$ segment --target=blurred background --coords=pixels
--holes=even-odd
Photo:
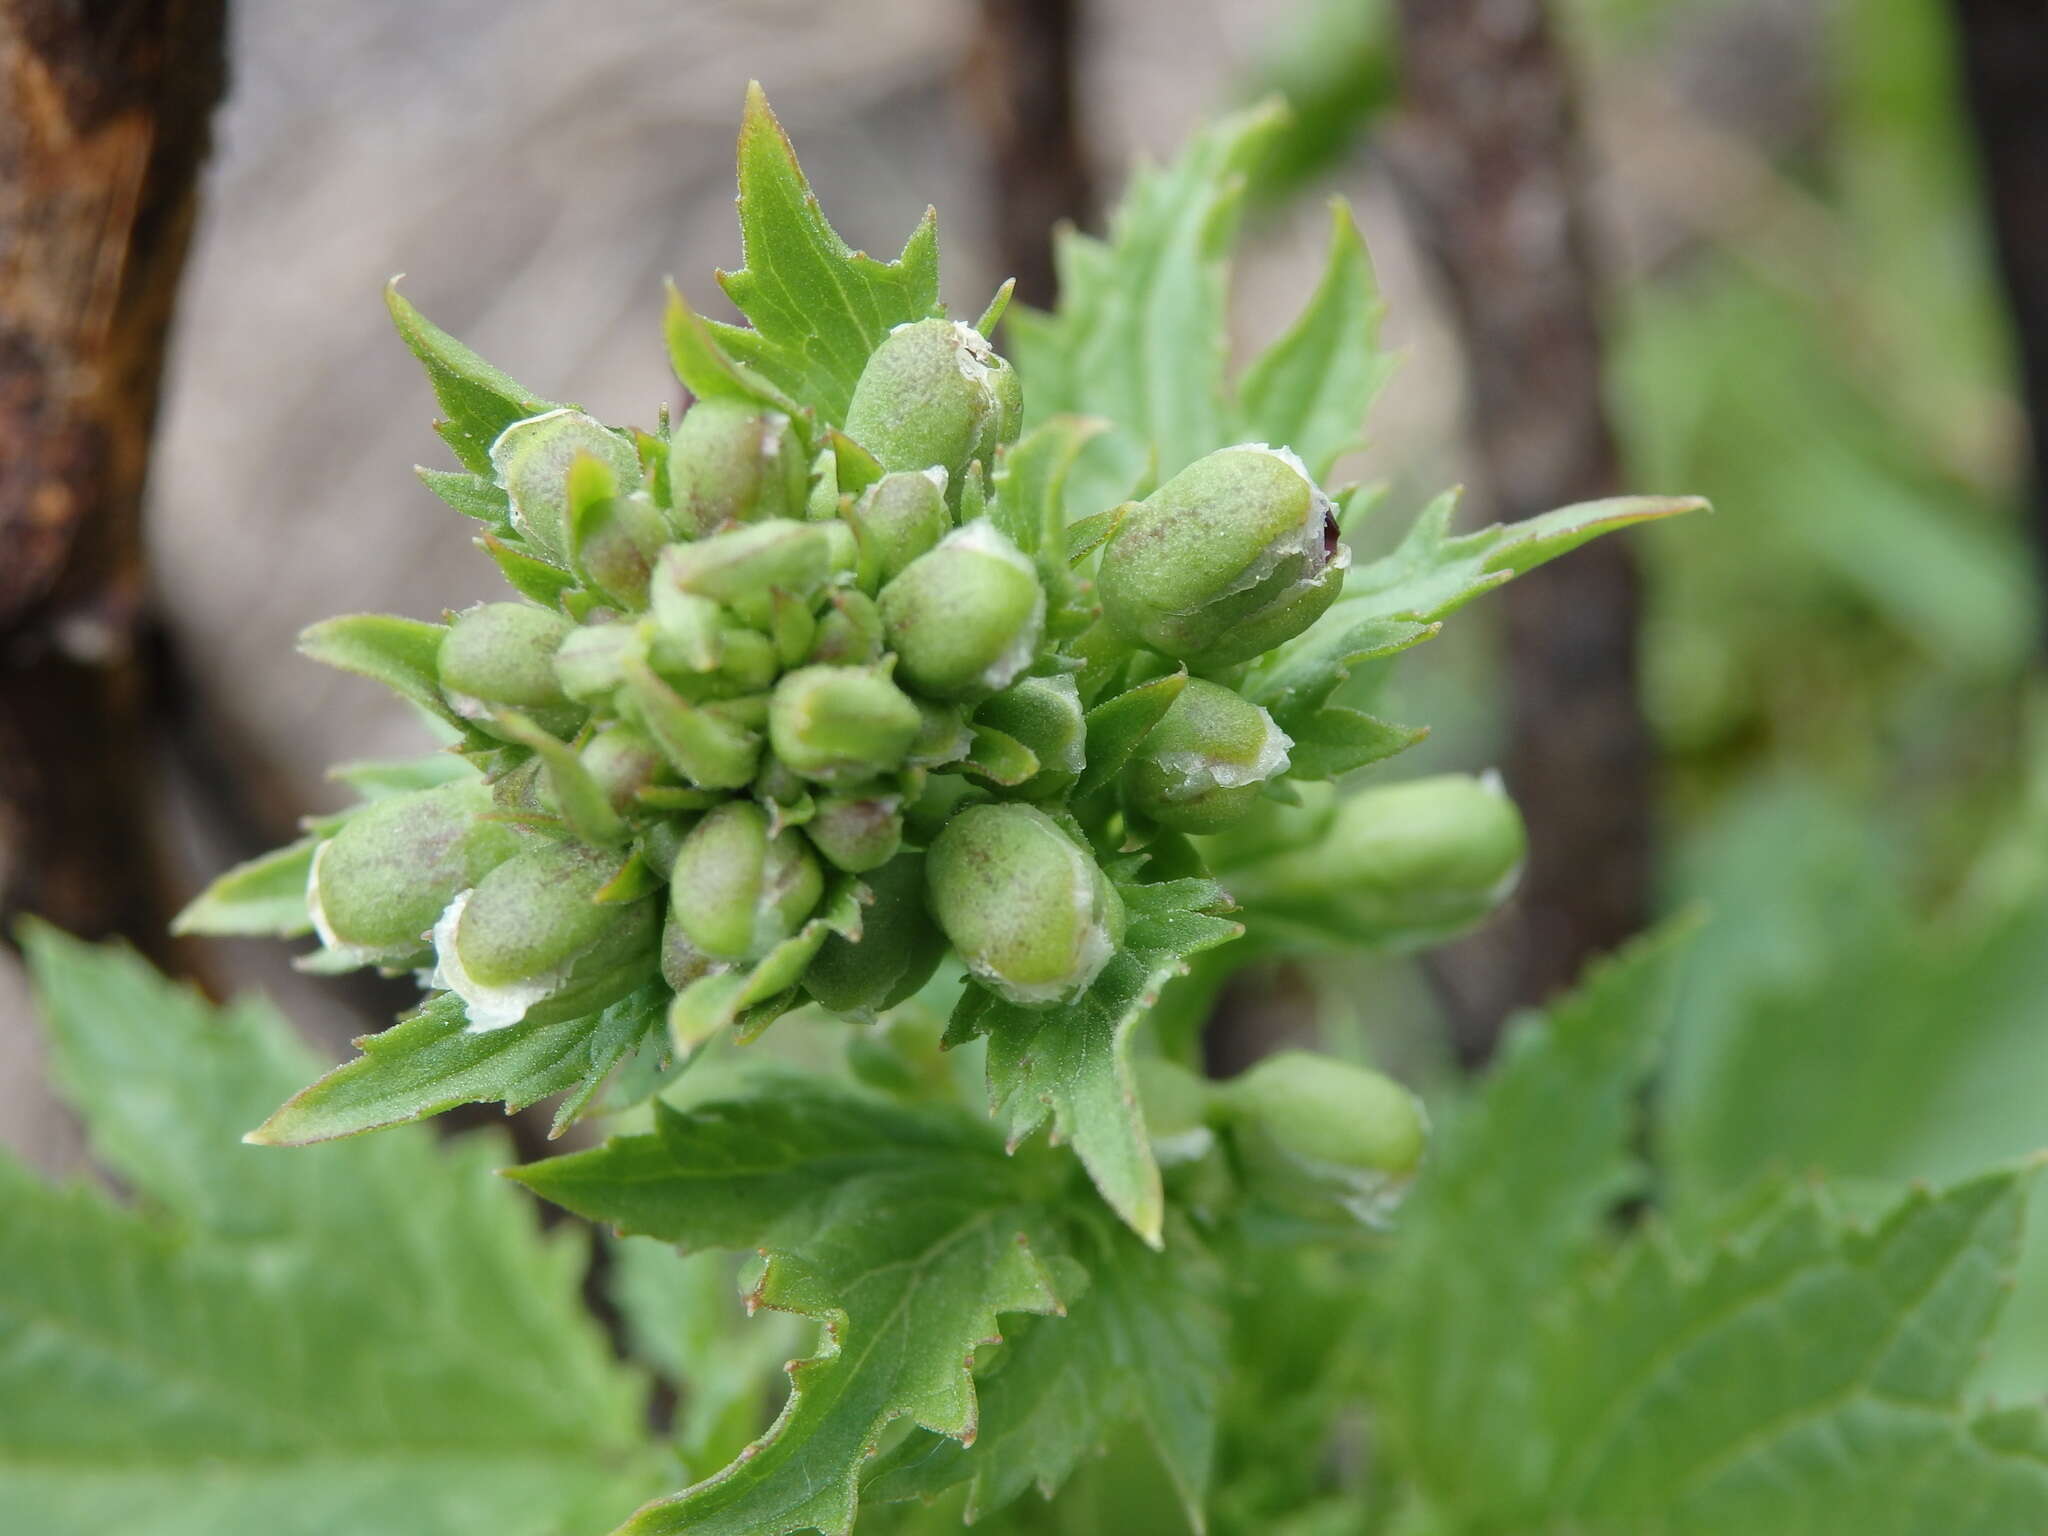
[[[745,80],[761,78],[849,242],[891,254],[927,202],[940,208],[947,300],[972,314],[1004,274],[1048,302],[1052,224],[1096,226],[1134,156],[1165,157],[1206,118],[1277,91],[1296,106],[1295,131],[1250,181],[1235,322],[1242,347],[1274,335],[1315,282],[1332,193],[1352,201],[1377,263],[1399,362],[1354,473],[1392,481],[1390,529],[1441,484],[1466,480],[1473,524],[1621,489],[1707,494],[1717,511],[1584,550],[1415,655],[1389,704],[1435,734],[1381,774],[1502,765],[1537,838],[1522,899],[1487,931],[1427,961],[1341,960],[1259,977],[1225,998],[1214,1050],[1226,1062],[1333,1015],[1417,1079],[1483,1058],[1503,1019],[1657,912],[1703,904],[1662,1096],[1668,1209],[1702,1212],[1775,1162],[1878,1180],[1957,1174],[2048,1141],[2048,711],[2037,704],[2044,518],[2024,378],[2048,376],[2048,20],[2020,0],[981,0],[555,0],[0,5],[0,906],[132,941],[215,990],[263,985],[328,1049],[384,1022],[409,988],[297,978],[277,945],[171,947],[162,924],[206,876],[292,836],[296,817],[340,803],[327,763],[418,747],[419,726],[379,689],[297,659],[290,641],[311,620],[360,608],[430,616],[499,591],[468,535],[409,472],[438,459],[428,390],[380,311],[385,278],[514,376],[613,421],[646,420],[677,395],[657,335],[663,276],[712,307],[711,268],[738,265],[730,147]],[[77,1135],[43,1090],[19,971],[0,957],[0,1139],[51,1169],[79,1160]],[[2040,1305],[2016,1307],[1997,1367],[2037,1386],[2048,1363],[2048,1264],[2036,1263]]]

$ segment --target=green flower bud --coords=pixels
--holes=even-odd
[[[980,705],[975,714],[975,722],[1003,732],[1029,749],[1041,765],[1039,771],[1012,791],[1026,799],[1044,799],[1064,793],[1076,781],[1085,766],[1086,721],[1074,678],[1067,674],[1025,677]]]
[[[901,796],[873,786],[836,792],[820,798],[804,830],[824,860],[843,871],[859,874],[874,870],[894,858],[901,845],[904,828]]]
[[[575,626],[561,614],[523,602],[497,602],[476,605],[457,616],[440,644],[437,666],[442,691],[452,710],[489,733],[499,735],[492,717],[499,708],[521,711],[551,733],[565,736],[584,715],[565,691],[555,669],[555,655]]]
[[[491,791],[481,780],[471,779],[429,789],[387,796],[358,810],[314,855],[307,886],[307,910],[327,949],[369,963],[400,965],[416,959],[428,949],[430,929],[452,898],[519,851],[519,840],[509,824],[484,818],[494,809]]]
[[[777,589],[806,598],[821,589],[830,571],[830,545],[822,524],[774,519],[716,533],[697,542],[671,545],[660,556],[651,589],[655,595],[670,591],[710,598],[727,608],[748,626],[765,626],[772,617],[772,591]],[[663,622],[661,607],[656,607],[657,623]]]
[[[1143,742],[1123,775],[1127,805],[1161,826],[1185,832],[1214,832],[1240,819],[1261,796],[1261,786],[1287,769],[1292,742],[1263,709],[1223,686],[1192,678]]]
[[[792,828],[770,836],[768,814],[750,801],[731,801],[704,815],[677,852],[671,876],[671,910],[688,941],[713,959],[734,962],[756,960],[798,931],[823,893],[822,870],[802,835]]]
[[[572,562],[598,589],[619,603],[634,608],[644,607],[653,564],[668,541],[666,524],[645,491],[604,499],[574,513],[570,539]]]
[[[1519,813],[1494,776],[1443,775],[1367,791],[1342,802],[1323,837],[1313,843],[1248,865],[1231,874],[1228,883],[1249,924],[1347,943],[1404,944],[1435,940],[1470,925],[1494,909],[1513,888],[1527,847]]]
[[[890,680],[888,664],[876,667],[809,666],[784,675],[774,688],[769,711],[769,736],[774,752],[788,768],[809,779],[830,780],[867,777],[899,767],[921,728],[922,717],[915,703]]]
[[[894,578],[916,558],[935,547],[953,525],[945,500],[946,472],[936,465],[928,470],[891,472],[865,491],[848,512],[848,519],[857,533],[863,557],[861,564],[862,585],[871,589]]]
[[[1022,1007],[1045,1006],[1074,998],[1094,980],[1122,941],[1125,919],[1123,900],[1088,851],[1046,813],[1029,805],[1006,803],[971,807],[955,815],[931,844],[926,864],[928,897],[933,915],[970,971],[991,988]]]
[[[578,453],[588,453],[612,470],[623,493],[639,486],[641,475],[638,453],[631,442],[580,411],[564,408],[513,423],[491,444],[490,457],[497,479],[509,496],[513,524],[536,548],[560,561],[569,554],[568,472]]]
[[[947,941],[928,915],[925,899],[925,856],[914,852],[901,854],[864,877],[873,899],[862,911],[862,936],[857,943],[831,933],[803,975],[803,987],[814,1000],[844,1016],[865,1020],[910,998],[931,978],[944,954]]]
[[[972,750],[973,730],[969,723],[967,707],[959,704],[946,704],[923,698],[917,698],[921,719],[920,728],[906,760],[916,767],[936,768],[959,762]]]
[[[944,699],[972,699],[1003,690],[1033,662],[1043,633],[1047,601],[1031,562],[989,521],[977,521],[948,535],[936,548],[917,558],[881,591],[878,601],[889,646],[899,655],[901,676],[914,689]]]
[[[789,417],[728,399],[697,400],[683,415],[670,438],[670,485],[680,536],[693,537],[710,533],[726,522],[804,517],[808,468]]]
[[[1219,876],[1287,851],[1310,846],[1325,835],[1336,814],[1340,797],[1336,785],[1329,781],[1295,781],[1289,785],[1300,803],[1291,804],[1262,795],[1253,801],[1246,814],[1220,833],[1201,837],[1198,845],[1207,868]]]
[[[1254,1124],[1283,1151],[1299,1161],[1353,1171],[1368,1170],[1397,1175],[1411,1173],[1419,1163],[1427,1140],[1427,1119],[1419,1100],[1402,1085],[1376,1072],[1337,1059],[1292,1049],[1268,1057],[1218,1090],[1218,1097],[1233,1117]]]
[[[872,598],[858,590],[839,588],[828,593],[828,606],[821,615],[808,659],[815,663],[838,665],[860,665],[879,660],[884,650],[884,633],[879,608]]]
[[[623,722],[606,727],[591,738],[581,750],[580,761],[615,810],[624,811],[636,805],[639,791],[674,778],[661,748],[645,730]]]
[[[438,985],[454,991],[465,1001],[472,1031],[492,1030],[521,1022],[554,1022],[595,1012],[620,998],[657,972],[660,904],[648,899],[622,903],[599,903],[595,898],[623,869],[626,856],[561,841],[537,847],[495,867],[472,889],[453,898],[434,927]]]
[[[698,950],[679,921],[672,905],[666,915],[662,933],[659,961],[660,974],[673,991],[680,993],[712,971],[715,962]]]
[[[1096,587],[1105,620],[1125,637],[1201,669],[1212,670],[1258,656],[1304,630],[1336,599],[1350,555],[1340,542],[1332,504],[1289,450],[1249,444],[1213,452],[1181,471],[1127,512],[1103,549]]]
[[[960,479],[970,460],[992,464],[995,448],[1016,433],[1022,399],[1009,365],[970,324],[930,318],[897,326],[870,357],[852,395],[845,431],[889,471],[915,471],[937,466],[948,472],[951,501],[957,506]]]
[[[627,677],[629,660],[645,663],[649,644],[640,624],[606,623],[573,626],[564,637],[553,658],[553,667],[558,684],[567,697],[590,705],[609,701]]]

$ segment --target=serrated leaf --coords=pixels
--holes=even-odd
[[[485,475],[463,471],[443,471],[419,466],[415,472],[426,487],[447,505],[463,515],[486,523],[501,534],[511,531],[510,502],[506,492]]]
[[[1184,668],[1141,684],[1090,708],[1085,715],[1086,741],[1086,766],[1074,789],[1082,796],[1111,783],[1185,688],[1189,676]]]
[[[1666,933],[1638,943],[1595,968],[1574,994],[1512,1030],[1476,1098],[1443,1127],[1401,1218],[1402,1236],[1367,1289],[1368,1347],[1390,1438],[1410,1476],[1433,1498],[1450,1499],[1478,1461],[1494,1463],[1506,1479],[1526,1468],[1528,1404],[1537,1387],[1527,1342],[1529,1314],[1556,1296],[1595,1242],[1603,1215],[1640,1177],[1630,1149],[1638,1095],[1655,1061],[1661,1021],[1658,1007],[1676,934]]]
[[[1347,574],[1343,596],[1310,630],[1275,653],[1246,679],[1244,693],[1266,707],[1283,729],[1298,737],[1316,735],[1314,716],[1361,661],[1390,657],[1431,637],[1445,617],[1474,598],[1602,534],[1706,506],[1697,498],[1630,497],[1575,505],[1463,535],[1449,533],[1459,494],[1455,489],[1430,502],[1396,550]]]
[[[443,699],[438,682],[437,657],[446,626],[389,615],[359,614],[340,616],[314,624],[301,633],[296,646],[302,655],[383,684],[418,706],[461,730],[463,723]]]
[[[25,935],[60,1087],[85,1120],[97,1155],[140,1200],[124,1210],[90,1187],[49,1188],[6,1158],[0,1167],[0,1524],[36,1536],[219,1536],[226,1531],[318,1536],[344,1531],[403,1531],[409,1536],[550,1536],[598,1527],[651,1484],[639,1426],[643,1387],[619,1367],[579,1302],[586,1249],[568,1232],[548,1239],[489,1169],[504,1149],[495,1137],[444,1141],[417,1130],[292,1154],[241,1146],[236,1133],[309,1070],[306,1056],[281,1018],[254,1002],[217,1011],[120,950],[94,950],[38,926]]]
[[[459,997],[439,993],[389,1030],[356,1041],[361,1054],[291,1096],[248,1136],[253,1143],[282,1146],[302,1146],[427,1117],[466,1103],[503,1102],[510,1113],[558,1092],[571,1094],[554,1128],[557,1134],[580,1112],[610,1072],[658,1027],[667,998],[666,987],[649,985],[596,1014],[554,1023],[523,1022],[500,1030],[471,1032]]]
[[[172,920],[172,933],[218,936],[266,935],[289,938],[302,936],[313,931],[307,905],[307,883],[320,838],[308,837],[236,866],[219,876]]]
[[[493,474],[488,450],[499,435],[514,422],[558,408],[557,403],[537,397],[430,322],[398,291],[395,281],[386,287],[386,300],[394,322],[405,343],[423,365],[446,420],[438,430],[467,470],[487,478]]]
[[[1392,369],[1393,359],[1378,348],[1378,328],[1384,309],[1368,254],[1346,201],[1332,199],[1330,250],[1320,283],[1292,327],[1253,363],[1239,384],[1240,436],[1294,449],[1319,481],[1328,475],[1338,456],[1359,446],[1365,413]]]
[[[1225,381],[1228,260],[1247,174],[1284,120],[1284,109],[1272,103],[1224,119],[1199,134],[1169,167],[1141,167],[1133,177],[1104,242],[1066,229],[1056,241],[1059,305],[1051,314],[1018,307],[1008,316],[1007,349],[1023,380],[1028,426],[1060,413],[1106,418],[1112,425],[1076,463],[1067,485],[1068,520],[1099,512],[1135,494],[1142,481],[1164,479],[1202,454],[1232,442],[1232,420]]]
[[[1164,1207],[1160,1177],[1143,1122],[1130,1065],[1129,1040],[1168,980],[1185,972],[1187,958],[1239,936],[1241,927],[1214,914],[1229,907],[1227,894],[1211,881],[1184,879],[1150,884],[1119,884],[1129,922],[1124,945],[1083,995],[1071,1003],[1040,1009],[1024,1009],[972,984],[962,994],[946,1038],[949,1045],[988,1035],[987,1072],[991,1113],[1014,1149],[1050,1118],[1056,1135],[1072,1145],[1105,1201],[1144,1241],[1156,1247],[1161,1242]]]
[[[698,1252],[709,1247],[767,1252],[754,1303],[815,1318],[826,1326],[823,1351],[791,1366],[792,1397],[773,1427],[723,1472],[642,1510],[623,1530],[641,1536],[678,1532],[765,1536],[808,1530],[838,1533],[852,1529],[859,1475],[885,1427],[898,1417],[940,1434],[971,1440],[976,1426],[974,1352],[997,1337],[999,1314],[1058,1310],[1046,1246],[1054,1241],[1027,1193],[1021,1170],[977,1122],[941,1110],[914,1111],[860,1100],[809,1081],[781,1080],[757,1096],[678,1112],[656,1101],[656,1133],[615,1139],[602,1148],[525,1167],[515,1177],[577,1213]]]
[[[695,398],[731,398],[784,412],[794,418],[801,414],[801,407],[763,377],[734,360],[713,333],[711,323],[698,315],[671,281],[664,313],[664,333],[673,370]]]
[[[929,209],[895,261],[886,263],[849,249],[827,221],[758,82],[749,84],[738,152],[743,268],[718,276],[721,286],[751,324],[751,329],[712,322],[708,328],[727,354],[836,425],[843,425],[854,387],[871,353],[895,326],[938,313],[936,217]]]
[[[1032,1488],[1053,1498],[1083,1457],[1098,1449],[1123,1421],[1141,1423],[1173,1481],[1192,1531],[1204,1530],[1225,1351],[1222,1271],[1191,1229],[1177,1229],[1166,1251],[1149,1250],[1125,1228],[1089,1213],[1075,1218],[1072,1246],[1092,1278],[1061,1319],[1024,1319],[1013,1331],[993,1371],[976,1381],[983,1411],[973,1447],[924,1431],[915,1432],[877,1461],[862,1491],[871,1500],[929,1499],[963,1482],[970,1483],[964,1517],[974,1523]]]
[[[1592,1533],[1716,1536],[1731,1531],[1776,1536],[1830,1529],[1897,1535],[2031,1531],[2048,1523],[2048,1462],[2001,1446],[2022,1421],[1983,1425],[1961,1405],[1961,1389],[2006,1294],[2030,1177],[2008,1169],[1937,1193],[1914,1192],[1870,1232],[1846,1227],[1802,1192],[1697,1269],[1658,1243],[1639,1242],[1612,1281],[1587,1288],[1546,1334],[1537,1430],[1557,1455],[1540,1502],[1552,1525]],[[2046,1423],[2037,1405],[2026,1417],[2036,1446]]]

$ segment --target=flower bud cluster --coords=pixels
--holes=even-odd
[[[811,1000],[845,1016],[870,1017],[917,992],[949,950],[985,988],[1027,1009],[1069,1002],[1087,988],[1126,942],[1126,899],[1102,858],[1169,843],[1184,863],[1281,801],[1293,742],[1243,687],[1245,665],[1306,629],[1335,599],[1347,561],[1328,499],[1293,453],[1255,443],[1212,452],[1111,514],[1093,584],[1042,568],[990,515],[991,477],[1020,431],[1018,378],[976,329],[936,317],[897,326],[873,348],[837,427],[770,390],[709,395],[654,435],[619,431],[574,408],[550,408],[504,426],[489,447],[487,495],[504,499],[495,553],[522,561],[524,599],[477,604],[434,631],[429,698],[459,725],[476,775],[376,801],[336,823],[312,860],[307,901],[331,966],[417,967],[430,984],[460,994],[474,1030],[578,1017],[657,984],[675,993],[678,1037],[738,1011]],[[1115,747],[1116,772],[1090,775],[1091,705],[1153,686],[1165,705]]]

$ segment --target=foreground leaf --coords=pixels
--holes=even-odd
[[[1577,993],[1512,1032],[1480,1093],[1443,1127],[1401,1219],[1402,1235],[1370,1289],[1369,1352],[1386,1410],[1386,1430],[1412,1477],[1428,1494],[1449,1499],[1472,1475],[1473,1462],[1491,1462],[1505,1479],[1527,1464],[1527,1405],[1537,1385],[1527,1339],[1529,1313],[1555,1294],[1594,1246],[1602,1216],[1641,1177],[1630,1151],[1638,1094],[1655,1060],[1662,993],[1675,934],[1639,944],[1595,969]]]
[[[489,1174],[500,1143],[398,1131],[372,1141],[287,1155],[241,1145],[237,1132],[306,1073],[305,1054],[271,1010],[251,1003],[216,1012],[121,951],[92,949],[38,927],[27,939],[60,1089],[85,1120],[96,1153],[139,1197],[129,1210],[86,1188],[52,1189],[6,1159],[0,1166],[0,1505],[8,1528],[49,1536],[144,1532],[152,1536],[315,1536],[385,1530],[420,1536],[568,1536],[616,1516],[651,1480],[638,1426],[642,1388],[618,1366],[579,1303],[584,1245],[568,1234],[544,1240],[520,1202]]]
[[[1091,1212],[1074,1219],[1073,1247],[1093,1278],[1062,1319],[1027,1319],[1017,1327],[991,1373],[977,1382],[982,1404],[980,1430],[972,1447],[920,1430],[878,1461],[863,1491],[872,1500],[929,1499],[966,1481],[966,1519],[975,1522],[1033,1488],[1052,1499],[1082,1459],[1127,1421],[1142,1425],[1173,1481],[1192,1529],[1204,1529],[1225,1348],[1221,1269],[1189,1230],[1176,1231],[1165,1253],[1146,1248],[1127,1230]]]
[[[791,1366],[792,1394],[776,1424],[723,1472],[642,1510],[625,1529],[639,1536],[678,1532],[768,1536],[813,1529],[834,1534],[852,1529],[860,1473],[886,1427],[897,1418],[962,1441],[974,1439],[979,1418],[971,1367],[977,1349],[997,1339],[1000,1313],[1058,1311],[1056,1233],[1033,1198],[1032,1167],[1008,1158],[982,1125],[951,1113],[906,1111],[844,1095],[811,1081],[779,1080],[761,1097],[708,1104],[683,1114],[656,1101],[657,1131],[522,1169],[515,1176],[538,1193],[580,1214],[693,1251],[725,1248],[767,1255],[749,1303],[817,1318],[826,1330],[822,1353]]]

